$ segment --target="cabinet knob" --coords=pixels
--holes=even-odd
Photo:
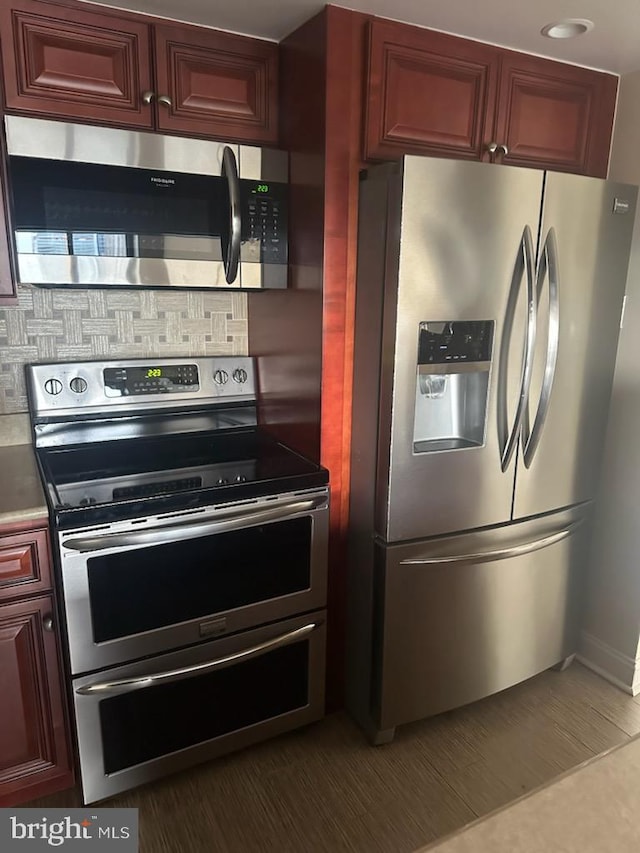
[[[503,156],[507,156],[508,154],[508,147],[504,144],[500,144],[497,146],[497,150],[502,152]]]
[[[54,626],[53,618],[51,614],[47,614],[47,615],[43,617],[43,629],[48,632],[53,632]]]
[[[159,95],[157,101],[158,99],[158,103],[170,108],[172,107],[172,102],[170,96],[166,95]]]
[[[499,147],[497,143],[495,142],[491,142],[487,144],[486,149],[492,156],[496,153]]]
[[[150,105],[155,97],[155,92],[147,90],[142,93],[141,99],[142,97],[142,102],[146,105]]]

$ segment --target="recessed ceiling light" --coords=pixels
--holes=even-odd
[[[544,36],[556,39],[565,39],[577,37],[591,31],[594,27],[593,21],[586,19],[567,19],[548,24],[542,28],[541,33]]]

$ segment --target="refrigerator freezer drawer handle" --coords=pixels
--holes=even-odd
[[[529,468],[533,460],[539,442],[549,406],[555,374],[559,343],[559,279],[557,246],[554,228],[550,228],[547,235],[539,264],[536,287],[536,299],[539,303],[545,279],[548,273],[549,298],[548,317],[547,350],[541,392],[531,432],[529,433],[527,416],[523,421],[523,457],[525,466]]]
[[[274,650],[302,640],[322,625],[322,622],[313,622],[257,645],[226,656],[202,663],[167,671],[106,682],[96,682],[75,688],[75,693],[82,695],[96,695],[101,696],[116,695],[162,684],[171,683],[188,677],[202,675],[212,671],[226,668],[257,657]]]
[[[508,346],[515,307],[522,280],[523,274],[526,274],[526,286],[527,296],[526,300],[527,320],[518,402],[510,433],[501,451],[501,468],[504,473],[507,469],[517,445],[522,423],[528,404],[528,397],[532,374],[536,335],[537,304],[536,300],[533,261],[533,243],[531,231],[527,224],[523,231],[512,279],[504,327],[499,370],[501,386],[499,393],[499,411],[503,412],[501,420],[506,422],[506,397],[505,382],[507,371],[507,362]]]
[[[551,546],[571,536],[583,521],[581,520],[572,525],[551,535],[528,542],[506,548],[464,555],[453,555],[406,559],[401,561],[399,565],[432,565],[488,562],[520,556]]]

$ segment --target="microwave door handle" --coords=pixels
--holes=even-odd
[[[247,661],[304,639],[321,626],[323,621],[313,622],[246,649],[206,662],[163,672],[104,682],[96,682],[76,688],[75,692],[80,695],[103,696],[116,695],[136,690],[174,682],[189,677],[202,675]]]
[[[264,510],[234,511],[233,516],[225,518],[223,512],[219,520],[213,519],[192,523],[170,524],[166,526],[122,533],[106,533],[101,535],[82,537],[74,537],[61,541],[64,548],[83,553],[121,547],[134,547],[140,545],[154,545],[170,543],[189,538],[195,538],[217,533],[230,531],[257,524],[285,520],[297,514],[322,508],[326,503],[326,495],[319,498],[300,501]]]
[[[241,219],[240,186],[235,155],[233,151],[229,146],[225,146],[223,153],[222,170],[222,176],[227,178],[229,201],[229,231],[228,244],[226,248],[224,262],[226,281],[231,284],[237,278],[240,255],[241,237]]]

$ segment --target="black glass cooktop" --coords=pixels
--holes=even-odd
[[[255,428],[230,432],[141,437],[105,442],[41,449],[39,455],[50,502],[59,527],[66,528],[88,523],[98,523],[191,507],[238,500],[322,486],[328,482],[329,472]]]

